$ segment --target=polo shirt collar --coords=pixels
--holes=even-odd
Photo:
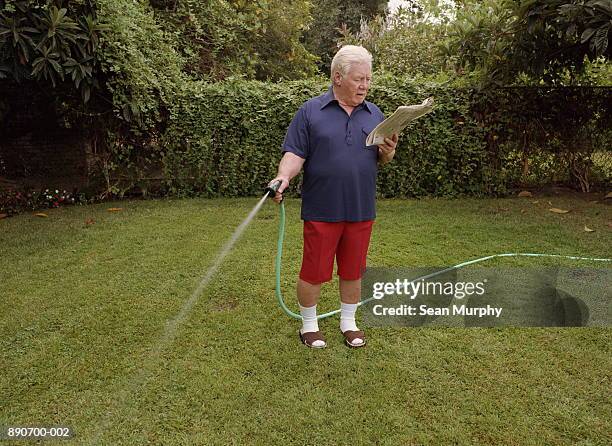
[[[323,96],[321,103],[321,110],[327,106],[331,103],[335,101],[337,102],[337,101],[334,95],[332,86],[330,86],[327,91]],[[369,113],[373,113],[370,107],[368,102],[364,100],[361,105],[362,105],[364,109],[368,111]]]

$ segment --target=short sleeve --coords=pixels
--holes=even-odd
[[[307,117],[306,114],[306,108],[304,104],[298,111],[292,120],[288,128],[282,147],[282,153],[290,152],[306,160],[309,152],[310,142]]]
[[[385,117],[383,112],[381,111],[379,107],[374,104],[370,104],[370,106],[374,109],[376,113],[375,113],[380,121],[380,122],[384,121]]]

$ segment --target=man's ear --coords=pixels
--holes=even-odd
[[[339,86],[341,85],[342,77],[341,75],[337,70],[334,74],[334,84],[335,86]]]

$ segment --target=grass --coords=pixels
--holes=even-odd
[[[383,445],[408,444],[609,444],[611,435],[610,381],[612,366],[609,328],[403,329],[379,328],[368,330],[369,346],[354,351],[343,347],[336,317],[320,322],[330,346],[322,351],[308,350],[297,341],[298,323],[280,312],[274,298],[274,260],[278,222],[276,205],[266,204],[172,337],[171,324],[232,232],[255,203],[255,199],[130,201],[50,210],[46,219],[27,214],[0,221],[0,278],[3,294],[0,304],[0,425],[70,425],[75,431],[74,444],[379,444]],[[610,257],[612,214],[608,205],[568,197],[534,199],[380,200],[368,262],[373,266],[417,266],[448,265],[488,254],[519,251]],[[301,225],[298,200],[288,200],[282,284],[289,305],[295,309],[294,285],[301,258]],[[330,311],[338,306],[336,281],[325,287],[320,311]],[[534,259],[500,259],[493,264],[533,265]],[[538,263],[573,265],[559,259],[537,259]],[[547,211],[552,206],[572,210],[562,215]],[[121,212],[107,212],[111,206],[122,207]]]

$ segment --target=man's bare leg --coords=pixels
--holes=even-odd
[[[300,305],[304,307],[311,307],[317,304],[319,300],[321,288],[321,284],[312,284],[301,279],[298,279],[297,288],[297,294],[298,300]]]
[[[340,294],[340,298],[342,303],[351,304],[355,304],[359,302],[361,295],[361,279],[353,280],[345,280],[341,278],[339,280]]]

